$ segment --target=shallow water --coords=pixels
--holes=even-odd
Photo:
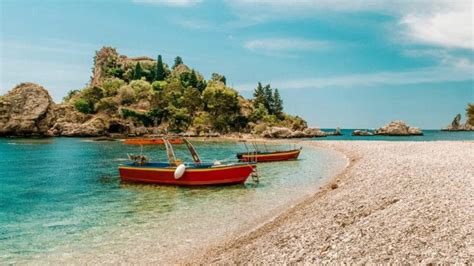
[[[0,263],[49,262],[83,261],[88,262],[125,262],[127,258],[134,258],[144,262],[164,262],[172,260],[183,254],[203,247],[249,229],[280,212],[296,201],[315,192],[324,180],[342,170],[347,160],[338,153],[320,149],[305,147],[298,161],[263,164],[259,164],[260,182],[257,186],[249,179],[245,185],[191,188],[166,186],[123,184],[119,180],[117,165],[124,161],[127,152],[137,152],[137,147],[124,145],[119,142],[95,142],[83,139],[60,138],[40,139],[13,139],[0,139]],[[229,142],[196,142],[196,148],[205,161],[233,159],[235,153],[244,149],[242,145]],[[166,159],[163,147],[144,147],[143,152],[155,160]],[[184,147],[179,147],[176,152],[179,158],[186,159]]]

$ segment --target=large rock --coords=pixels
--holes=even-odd
[[[78,137],[94,137],[106,135],[108,128],[108,124],[104,118],[98,117],[93,117],[84,123],[69,123],[71,122],[56,123],[50,130],[51,135],[61,136]]]
[[[386,125],[376,130],[375,134],[378,135],[400,136],[419,135],[423,135],[422,131],[418,128],[412,128],[408,126],[405,122],[400,120],[395,120],[397,121],[393,121]]]
[[[457,114],[453,120],[450,125],[442,129],[444,131],[474,131],[474,126],[469,124],[467,121],[465,124],[462,124],[461,121],[461,114]]]
[[[326,135],[326,133],[318,128],[307,128],[303,130],[304,135],[307,137],[325,137]]]
[[[46,133],[45,129],[50,125],[45,125],[40,122],[47,116],[49,108],[54,104],[48,92],[42,86],[32,83],[21,83],[5,95],[0,97],[0,135],[19,135],[23,136],[28,135],[42,135]]]
[[[352,136],[373,136],[374,134],[374,133],[367,130],[355,130],[352,132]]]
[[[291,136],[292,132],[293,131],[288,128],[284,127],[270,127],[269,129],[265,130],[262,134],[263,137],[270,138],[287,138]]]

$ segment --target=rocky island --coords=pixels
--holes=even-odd
[[[315,128],[308,128],[306,121],[297,116],[292,116],[283,112],[283,102],[277,89],[272,89],[269,84],[264,86],[259,82],[254,93],[254,98],[249,100],[239,95],[237,91],[226,85],[226,77],[216,73],[212,74],[211,80],[207,80],[197,71],[185,65],[181,57],[177,56],[172,67],[164,63],[160,54],[155,61],[148,57],[132,58],[119,54],[115,48],[104,47],[95,54],[91,80],[89,85],[80,90],[71,90],[59,105],[54,103],[47,90],[36,83],[21,83],[0,98],[0,136],[75,136],[80,137],[117,136],[140,136],[154,134],[178,133],[190,136],[213,136],[235,132],[267,137],[318,137],[339,132],[327,133]]]
[[[394,136],[410,136],[423,135],[422,129],[415,127],[411,127],[407,125],[404,121],[399,120],[395,120],[374,131],[362,130],[356,130],[352,132],[352,136],[373,136],[377,135]]]
[[[466,109],[468,118],[466,122],[463,125],[461,122],[461,114],[457,114],[451,123],[451,124],[440,130],[447,131],[474,131],[474,104],[468,104],[468,108]]]

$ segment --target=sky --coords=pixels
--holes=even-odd
[[[21,82],[35,82],[48,89],[54,100],[59,103],[69,90],[84,88],[90,80],[93,55],[103,46],[112,46],[124,55],[156,57],[160,53],[166,63],[171,64],[177,55],[181,56],[186,64],[209,78],[213,72],[225,74],[228,84],[246,97],[250,97],[258,81],[280,90],[286,112],[303,117],[312,126],[327,128],[377,128],[395,119],[401,119],[411,125],[427,129],[438,129],[449,124],[457,113],[464,114],[468,102],[474,102],[474,8],[472,0],[346,0],[297,0],[293,1],[275,0],[230,0],[218,1],[196,0],[81,0],[0,0],[0,95],[5,93]]]

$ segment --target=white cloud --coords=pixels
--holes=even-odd
[[[456,65],[451,65],[421,68],[405,71],[381,72],[341,75],[322,77],[314,77],[286,80],[274,80],[270,81],[272,86],[284,89],[313,89],[333,87],[347,87],[358,88],[379,85],[399,85],[410,84],[431,83],[457,81],[474,80],[473,76],[474,70],[474,64],[467,59],[463,59]],[[235,87],[241,91],[252,90],[256,87],[254,83],[236,85]]]
[[[202,2],[202,0],[133,0],[134,3],[147,4],[157,5],[161,5],[177,7],[187,7],[192,6],[198,4]]]
[[[420,43],[452,48],[459,48],[474,49],[474,31],[473,14],[471,10],[467,9],[463,10],[425,15],[412,14],[402,17],[400,24],[406,28],[405,33],[409,40]]]
[[[368,0],[364,1],[330,0],[299,0],[295,1],[279,0],[235,0],[230,3],[237,15],[241,17],[242,25],[251,25],[270,20],[298,17],[310,17],[322,12],[371,12],[395,17],[398,22],[399,30],[394,34],[402,34],[406,41],[442,47],[474,49],[474,5],[472,0]]]

